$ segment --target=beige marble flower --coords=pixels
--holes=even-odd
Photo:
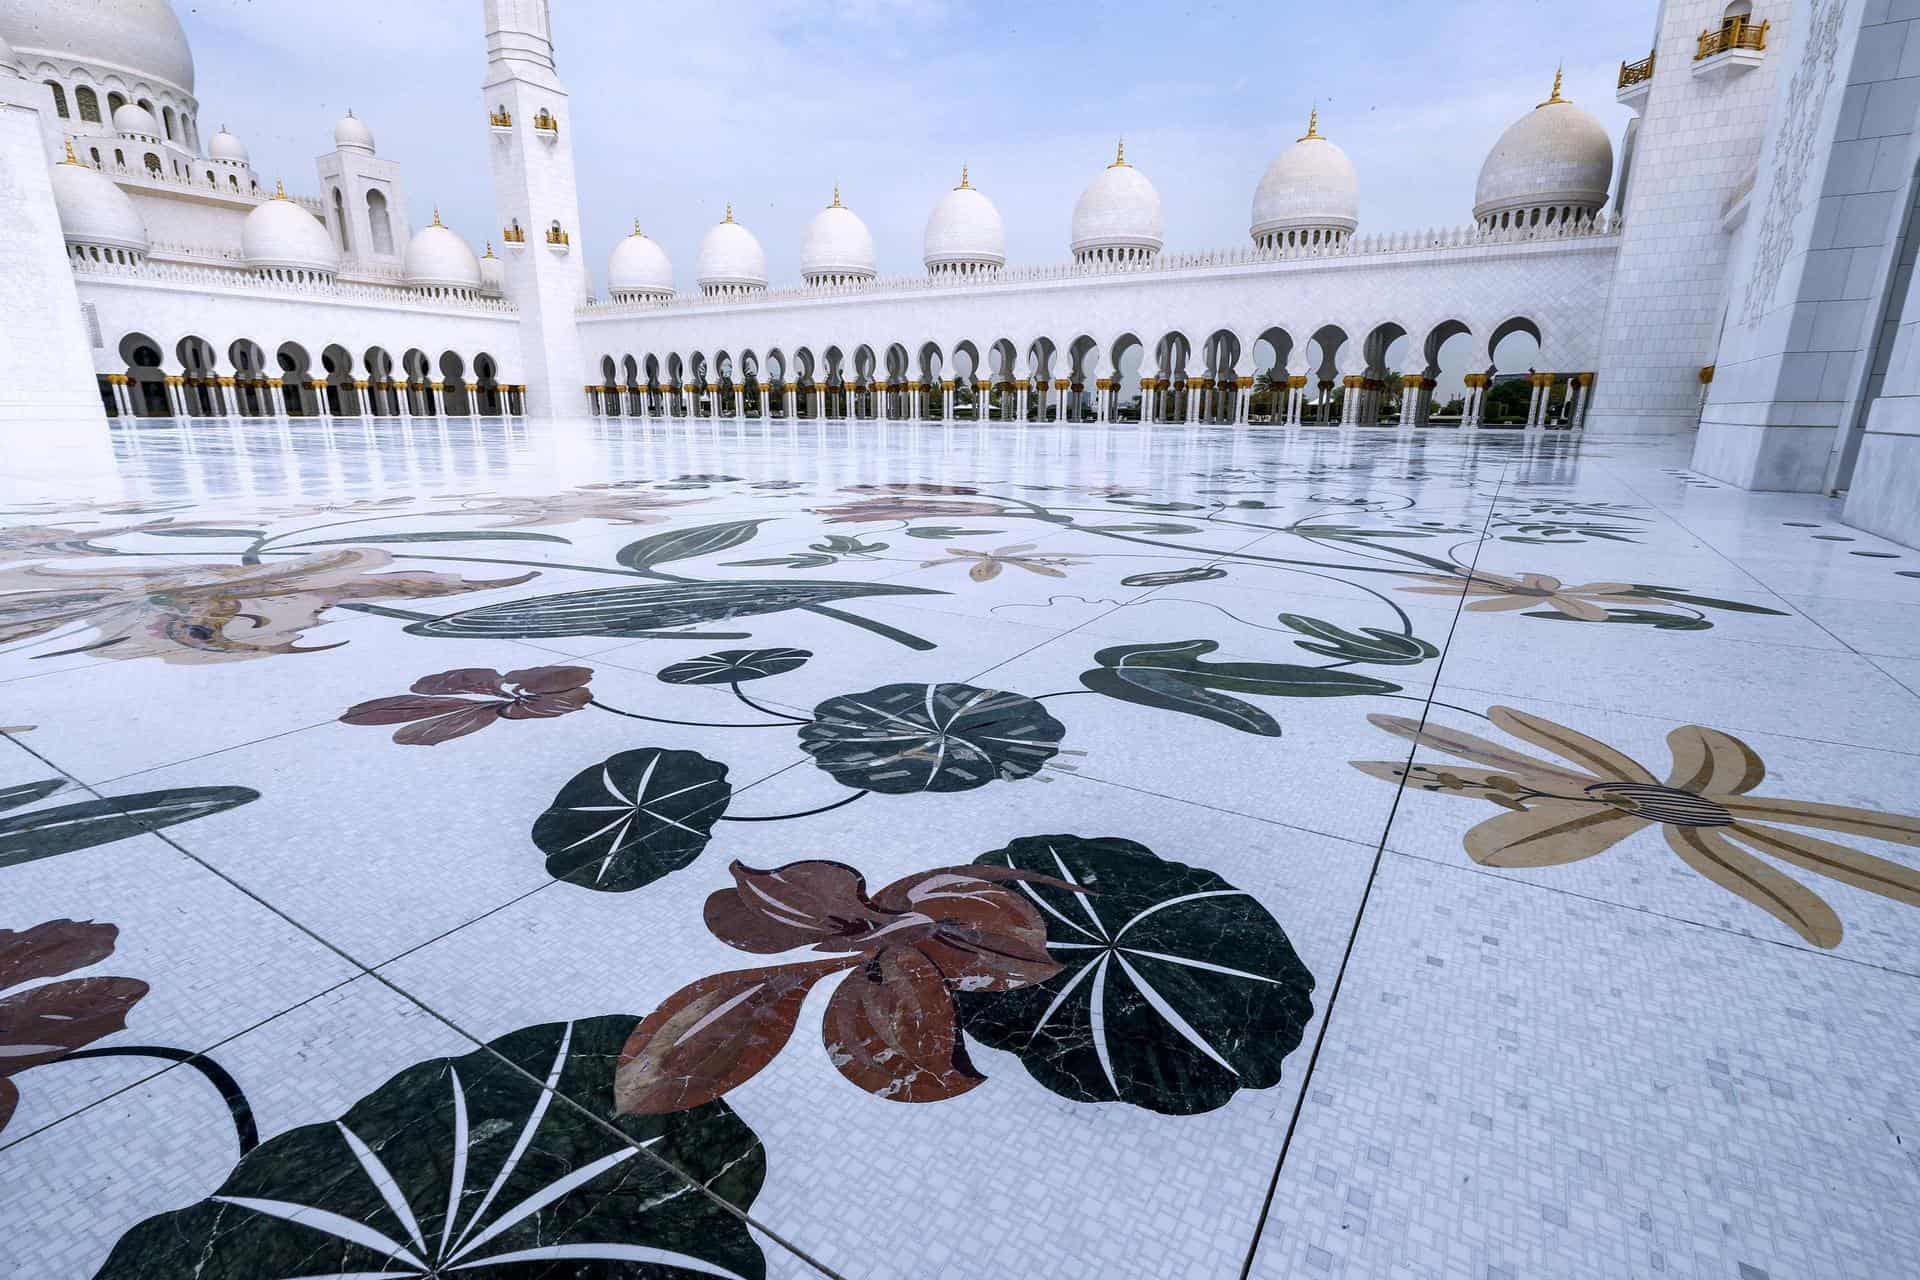
[[[535,576],[532,572],[502,579],[470,580],[456,574],[418,571],[380,572],[393,564],[393,556],[382,550],[354,547],[254,565],[198,564],[136,569],[118,568],[64,572],[46,568],[0,571],[0,644],[39,638],[70,628],[90,628],[95,638],[60,652],[88,651],[113,659],[156,657],[168,663],[199,663],[247,659],[337,646],[299,646],[304,631],[322,624],[325,609],[349,601],[447,596],[520,584]]]
[[[1581,621],[1598,622],[1606,621],[1605,605],[1643,605],[1643,598],[1629,594],[1635,590],[1633,584],[1605,582],[1566,586],[1552,576],[1528,573],[1516,578],[1476,569],[1467,577],[1463,593],[1470,601],[1464,608],[1478,612],[1521,610],[1544,606]],[[1431,585],[1399,588],[1407,593],[1455,596],[1463,595],[1462,578],[1445,575],[1418,575]]]
[[[947,557],[922,562],[922,569],[954,563],[972,562],[968,577],[977,582],[987,582],[999,576],[1005,566],[1011,565],[1041,576],[1060,578],[1067,576],[1062,569],[1085,563],[1081,558],[1072,556],[1038,557],[1026,554],[1034,549],[1036,544],[1018,544],[987,551],[978,551],[955,546],[947,548]]]
[[[1674,763],[1664,784],[1629,756],[1572,729],[1509,707],[1495,706],[1487,714],[1497,727],[1570,763],[1549,762],[1462,731],[1390,715],[1369,715],[1369,721],[1395,736],[1485,767],[1476,769],[1437,764],[1371,761],[1353,763],[1366,774],[1421,790],[1486,800],[1510,811],[1476,825],[1465,836],[1465,849],[1476,862],[1502,868],[1543,868],[1596,856],[1641,830],[1657,825],[1679,860],[1707,879],[1767,911],[1815,946],[1838,946],[1844,928],[1830,904],[1757,854],[1911,905],[1920,906],[1920,870],[1791,828],[1811,827],[1920,849],[1920,819],[1853,807],[1751,795],[1765,777],[1765,765],[1749,745],[1728,733],[1696,725],[1681,726],[1667,736]]]

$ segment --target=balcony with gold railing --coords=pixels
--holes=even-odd
[[[1754,23],[1743,16],[1727,19],[1720,27],[1703,32],[1699,37],[1693,70],[1695,75],[1711,75],[1746,70],[1758,65],[1763,58],[1770,21]]]
[[[557,223],[553,223],[545,234],[546,243],[557,251],[565,252],[570,245],[570,234]]]
[[[503,106],[502,106],[489,112],[490,127],[495,130],[510,130],[513,123],[512,114]]]
[[[525,230],[516,223],[503,228],[502,235],[503,241],[510,245],[523,245],[526,239]]]
[[[541,108],[536,113],[533,123],[533,127],[537,134],[550,141],[558,138],[559,127],[557,119],[547,108]]]
[[[1655,67],[1655,54],[1651,53],[1645,58],[1636,62],[1621,62],[1616,94],[1617,101],[1638,109],[1649,90]]]

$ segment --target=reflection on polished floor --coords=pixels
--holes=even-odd
[[[537,1276],[730,1277],[1846,1277],[1903,1273],[1920,1250],[1920,1118],[1911,1086],[1920,990],[1920,554],[1846,528],[1825,499],[1734,490],[1686,471],[1688,441],[1553,433],[1193,428],[303,421],[140,425],[8,452],[0,503],[0,1274],[45,1277]]]

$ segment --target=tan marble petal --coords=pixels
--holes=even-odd
[[[1686,725],[1672,731],[1667,740],[1673,759],[1667,785],[1698,794],[1711,793],[1716,796],[1745,794],[1765,779],[1765,764],[1755,751],[1740,739],[1720,731],[1696,725]]]
[[[1569,728],[1511,707],[1496,706],[1489,709],[1489,718],[1501,729],[1556,754],[1593,773],[1601,780],[1654,784],[1657,779],[1636,761],[1607,745]]]
[[[1855,807],[1759,797],[1714,797],[1738,819],[1810,826],[1887,841],[1910,847],[1920,847],[1920,818],[1883,813]]]
[[[1522,811],[1499,815],[1475,826],[1465,835],[1465,849],[1474,860],[1484,865],[1506,868],[1524,868],[1562,865],[1597,855],[1650,824],[1646,821],[1607,806],[1550,801],[1534,803]]]
[[[1829,949],[1838,945],[1843,935],[1843,926],[1831,906],[1813,891],[1736,846],[1719,828],[1666,826],[1665,835],[1670,846],[1683,862],[1712,882],[1765,910],[1813,945]]]
[[[1766,854],[1842,882],[1909,905],[1920,906],[1920,870],[1800,832],[1778,831],[1756,824],[1738,823],[1725,829],[1728,836]]]

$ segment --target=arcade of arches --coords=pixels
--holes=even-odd
[[[436,358],[415,347],[396,356],[380,346],[368,348],[358,359],[341,344],[328,344],[315,357],[299,342],[287,341],[270,350],[247,338],[229,345],[223,370],[219,351],[205,338],[190,335],[177,342],[171,371],[160,342],[142,333],[126,334],[118,348],[125,371],[98,376],[106,413],[115,417],[445,417],[523,415],[526,386],[500,382],[498,361],[485,351],[469,356],[446,350]]]
[[[780,349],[601,356],[600,381],[585,388],[596,416],[651,419],[710,418],[1045,422],[1185,422],[1227,424],[1424,425],[1580,427],[1591,397],[1593,373],[1541,371],[1539,328],[1525,317],[1500,324],[1483,343],[1460,321],[1438,325],[1420,339],[1397,324],[1380,324],[1357,342],[1337,326],[1324,326],[1298,342],[1286,329],[1267,329],[1250,343],[1223,329],[1196,343],[1180,331],[1149,342],[1130,332],[1106,343],[1085,334],[1070,341],[1034,340],[1023,351],[1010,340],[933,344]],[[1438,397],[1442,366],[1457,370],[1466,362],[1457,393]]]

